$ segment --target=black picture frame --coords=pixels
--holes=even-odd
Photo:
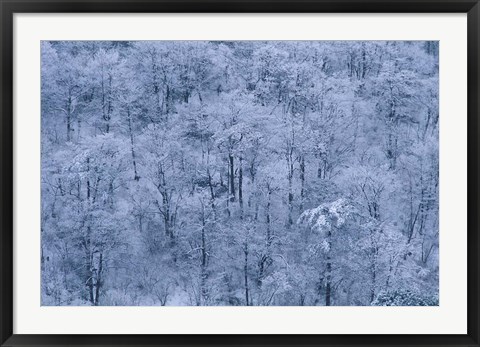
[[[365,1],[351,0],[183,0],[123,0],[117,1],[97,0],[0,0],[1,20],[1,67],[0,168],[0,209],[1,217],[0,247],[0,342],[2,346],[37,346],[44,345],[107,346],[122,345],[149,346],[226,345],[235,346],[298,345],[353,346],[368,345],[423,346],[429,345],[462,346],[479,346],[479,252],[480,246],[479,239],[480,215],[477,210],[479,201],[479,185],[477,179],[480,175],[479,155],[480,141],[479,116],[480,80],[479,59],[480,5],[478,0],[369,0]],[[13,200],[13,184],[15,177],[13,170],[13,30],[13,17],[15,13],[96,13],[192,12],[196,13],[253,12],[265,13],[274,12],[296,13],[309,12],[344,13],[429,13],[452,12],[468,14],[468,208],[468,332],[464,335],[27,335],[13,334]]]

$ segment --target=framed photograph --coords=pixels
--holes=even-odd
[[[202,1],[2,1],[1,76],[1,310],[1,346],[120,345],[330,345],[479,346],[478,175],[479,1]]]

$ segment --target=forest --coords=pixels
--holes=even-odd
[[[41,41],[41,305],[48,306],[438,306],[439,274],[439,46],[437,41]]]

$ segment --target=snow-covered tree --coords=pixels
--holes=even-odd
[[[41,44],[42,142],[42,203],[41,226],[42,305],[437,305],[438,292],[439,173],[438,42],[413,41],[102,41],[46,41]]]

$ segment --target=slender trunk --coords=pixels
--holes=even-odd
[[[205,212],[203,207],[202,214],[202,218],[201,241],[201,301],[205,306],[208,294],[206,286],[207,272],[206,273],[207,262],[206,239],[206,230]]]
[[[63,196],[65,195],[65,192],[63,187],[62,180],[61,178],[58,178],[58,187],[60,191],[60,195]]]
[[[227,215],[229,218],[231,214],[230,212],[229,203],[231,194],[230,187],[230,162],[228,159],[227,177],[226,187],[229,195],[226,200],[226,209]]]
[[[112,108],[111,92],[112,86],[112,77],[109,73],[108,80],[108,87],[105,86],[105,79],[103,67],[102,68],[101,84],[102,102],[102,116],[105,123],[105,132],[109,134],[110,128],[110,123]]]
[[[246,306],[250,306],[249,295],[248,273],[248,253],[249,255],[248,246],[248,242],[249,241],[245,240],[244,247],[244,282],[245,296]]]
[[[94,292],[93,275],[93,271],[92,256],[89,250],[90,249],[86,250],[87,262],[86,264],[87,268],[87,276],[88,276],[87,280],[87,284],[89,295],[90,304],[95,305]],[[89,232],[90,234],[90,227],[88,227]],[[88,241],[88,246],[90,243],[88,239]]]
[[[140,234],[143,234],[143,214],[141,213],[138,215],[139,229]]]
[[[109,200],[110,208],[113,208],[114,200],[114,195],[113,180],[111,180],[109,184]]]
[[[254,221],[256,222],[258,221],[259,207],[259,203],[257,202],[255,202],[255,206]]]
[[[362,64],[361,79],[365,79],[367,70],[366,65],[367,65],[366,60],[366,53],[365,46],[366,45],[362,44]]]
[[[85,237],[84,243],[86,264],[86,282],[88,289],[89,295],[89,299],[92,305],[95,305],[94,288],[94,281],[93,260],[93,256],[91,248],[91,228],[90,223],[91,219],[89,214],[88,216],[87,225],[87,233]],[[90,158],[87,158],[87,180],[86,184],[87,190],[87,199],[88,209],[90,209],[91,186],[89,177],[90,169]]]
[[[325,301],[325,305],[330,307],[331,303],[331,294],[332,270],[332,266],[331,259],[330,255],[327,255],[326,272],[326,282]],[[331,250],[331,231],[329,231],[327,237],[329,248],[328,246],[328,251],[330,254]]]
[[[393,264],[394,262],[392,258],[390,258],[389,264],[389,269],[387,277],[385,284],[385,288],[388,290],[390,286],[390,280],[393,273]]]
[[[171,110],[171,103],[170,105],[171,94],[170,87],[167,83],[166,90],[165,100],[166,108],[166,114],[169,114]]]
[[[293,223],[293,202],[294,198],[293,191],[293,181],[294,169],[293,148],[294,139],[292,134],[292,139],[290,144],[288,145],[286,155],[287,162],[287,166],[288,174],[287,172],[288,186],[288,219],[287,228],[290,228]]]
[[[233,202],[235,201],[235,195],[234,170],[234,158],[232,154],[229,154],[229,167],[230,171],[229,175],[230,181],[230,201]]]
[[[265,274],[265,270],[266,266],[271,259],[270,249],[272,240],[271,229],[271,218],[270,214],[271,200],[271,193],[272,191],[268,185],[267,190],[268,188],[267,199],[267,203],[265,209],[266,226],[265,243],[265,250],[264,255],[263,253],[259,262],[259,268],[257,284],[259,288],[262,286],[262,281]]]
[[[376,242],[372,241],[372,254],[371,275],[371,280],[370,299],[370,303],[374,302],[376,291],[377,271],[377,264],[378,248],[375,243]]]
[[[290,227],[293,223],[293,202],[294,198],[293,191],[293,162],[291,159],[289,164],[288,183],[288,210],[289,208],[288,217],[288,227]]]
[[[81,121],[80,117],[77,117],[77,141],[78,143],[81,139]]]
[[[255,162],[253,159],[252,162],[249,167],[248,170],[250,174],[251,181],[251,185],[252,189],[251,188],[251,193],[249,196],[247,203],[248,208],[250,209],[252,206],[252,202],[253,198],[257,195],[253,192],[257,192],[257,188],[255,179],[256,173]]]
[[[91,189],[90,180],[88,176],[89,175],[90,167],[90,158],[87,158],[87,191],[87,201],[89,205],[90,203]]]
[[[239,159],[239,184],[238,193],[239,199],[240,213],[240,217],[243,218],[243,173],[242,162],[243,160],[241,156]]]
[[[353,155],[355,156],[357,151],[356,146],[357,148],[357,142],[359,130],[359,115],[358,117],[356,110],[354,102],[352,105],[351,112],[354,117],[355,122],[353,138],[353,145],[352,143],[353,151]]]
[[[99,258],[99,263],[97,275],[96,284],[95,302],[94,305],[98,307],[100,294],[100,289],[102,284],[102,280],[103,262],[103,253],[100,253]]]
[[[375,297],[376,277],[376,267],[374,266],[372,270],[371,278],[372,284],[371,288],[370,303],[371,303],[374,301]]]
[[[155,108],[156,118],[155,120],[157,121],[161,119],[162,113],[163,105],[160,100],[160,88],[158,72],[158,68],[156,62],[156,52],[151,52],[152,67],[153,85],[153,93],[155,97]]]
[[[86,279],[85,283],[87,287],[89,298],[90,304],[94,305],[94,297],[93,274],[93,268],[91,248],[91,227],[87,225],[87,234],[84,240],[85,258],[85,273]]]
[[[78,180],[77,185],[77,198],[80,199],[81,197],[81,182],[82,181]]]
[[[44,274],[45,272],[45,263],[44,248],[44,244],[42,241],[41,246],[41,273]],[[42,225],[41,227],[41,239],[45,238],[44,237],[43,235],[44,233],[44,229]]]
[[[134,172],[134,180],[138,181],[140,177],[139,177],[137,172],[136,157],[134,146],[134,141],[132,125],[132,121],[130,111],[130,109],[127,105],[127,115],[129,131],[130,136],[131,150],[132,159]]]
[[[353,77],[354,71],[354,63],[353,54],[350,54],[349,71],[349,77]]]
[[[170,209],[168,200],[167,193],[164,193],[162,199],[163,203],[164,215],[164,223],[165,233],[167,237],[172,238],[172,234],[170,228]]]
[[[215,200],[215,196],[212,179],[212,178],[209,167],[208,169],[207,167],[208,182],[210,193],[210,197],[211,207],[214,214],[216,220],[216,211]]]
[[[202,214],[202,220],[201,239],[201,245],[202,243],[201,250],[201,263],[202,267],[205,267],[206,265],[207,258],[206,245],[205,230],[206,224],[204,216],[204,211]]]
[[[112,95],[111,97],[112,89],[112,77],[113,76],[109,75],[109,89],[107,99],[108,97],[107,108],[107,116],[106,133],[109,133],[110,129],[110,124],[112,109]]]
[[[160,210],[162,214],[164,222],[164,229],[166,237],[173,240],[173,233],[172,228],[173,222],[171,223],[172,219],[171,212],[171,200],[172,196],[169,195],[165,178],[165,174],[162,167],[160,170],[159,175],[160,183],[158,187],[160,194],[162,197],[162,208]],[[157,203],[158,205],[158,200]]]
[[[106,126],[106,132],[108,133],[109,128],[108,130],[107,115],[106,107],[105,92],[105,85],[103,68],[102,66],[102,76],[101,83],[102,101],[102,116]]]
[[[390,162],[390,169],[396,169],[397,149],[397,145],[398,141],[396,127],[397,122],[396,117],[397,117],[396,112],[396,105],[392,95],[392,100],[390,103],[389,121],[388,128],[389,126],[388,132],[387,153],[387,157]]]
[[[69,94],[67,104],[67,142],[70,142],[71,140],[71,136],[72,128],[71,130],[72,114],[72,100],[71,91],[69,91]]]
[[[301,182],[300,203],[300,211],[303,211],[304,206],[305,194],[305,157],[303,156],[301,157],[300,166],[300,178]]]
[[[326,279],[326,285],[325,300],[325,304],[326,306],[330,306],[331,304],[331,260],[329,256],[327,257],[326,272],[327,270]]]
[[[270,247],[271,243],[271,217],[270,213],[271,205],[271,197],[272,191],[269,186],[268,190],[267,201],[267,202],[265,210],[266,216],[266,225],[267,223],[266,230],[266,239],[267,251]]]
[[[293,114],[290,117],[290,127],[291,127],[289,135],[290,138],[287,140],[286,147],[287,173],[288,183],[288,219],[287,228],[290,228],[293,224],[293,202],[294,198],[293,191],[294,166],[294,158],[295,138],[295,134]]]

